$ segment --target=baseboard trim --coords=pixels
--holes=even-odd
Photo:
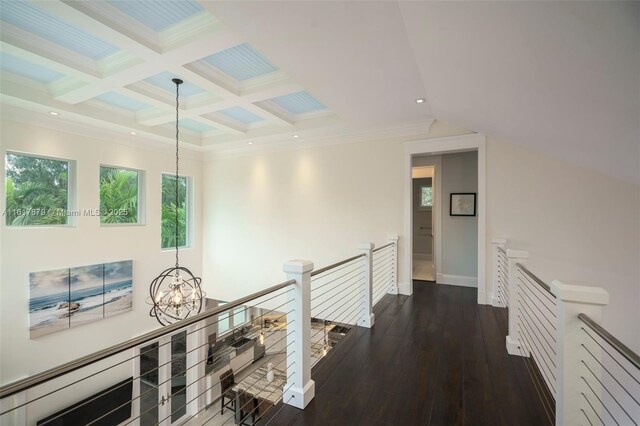
[[[410,296],[412,293],[412,287],[409,283],[399,282],[398,285],[398,293],[402,295],[406,295]]]
[[[460,286],[469,287],[478,287],[478,278],[476,277],[453,275],[438,273],[436,275],[436,282],[439,284],[443,284]],[[483,300],[487,300],[484,297]]]
[[[487,301],[486,293],[482,291],[478,291],[477,300],[479,305],[487,305],[491,304]]]

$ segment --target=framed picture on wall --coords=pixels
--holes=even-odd
[[[450,216],[476,216],[476,193],[450,193]]]

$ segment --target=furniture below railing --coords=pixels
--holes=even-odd
[[[170,425],[176,423],[191,425],[232,423],[251,424],[259,421],[272,407],[281,402],[302,409],[315,397],[315,387],[310,368],[324,356],[352,327],[373,327],[374,263],[374,244],[361,244],[362,253],[316,271],[311,261],[297,260],[283,264],[286,281],[250,295],[213,308],[174,324],[153,331],[57,367],[0,387],[0,425],[101,424],[105,423]],[[390,243],[377,250],[391,259],[380,274],[384,282],[376,296],[397,290],[396,278],[397,236]],[[229,329],[230,317],[236,326]]]
[[[609,294],[601,288],[569,284],[555,280],[549,285],[530,271],[525,264],[529,256],[527,252],[506,248],[506,240],[494,240],[494,305],[501,307],[508,306],[508,333],[506,344],[508,354],[527,357],[526,364],[548,416],[549,423],[559,425],[640,425],[640,357],[614,337],[600,325],[603,307],[609,303]],[[503,296],[507,294],[509,302],[503,303]]]

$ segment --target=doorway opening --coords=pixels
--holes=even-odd
[[[435,215],[437,211],[434,192],[435,184],[435,164],[433,165],[417,165],[412,167],[412,202],[413,224],[412,231],[413,235],[412,254],[413,261],[412,272],[412,280],[435,282],[436,273],[434,265],[435,252],[434,233]],[[435,162],[436,159],[427,158],[424,159]],[[418,163],[418,157],[415,162]]]
[[[403,260],[403,279],[398,282],[399,293],[409,295],[413,293],[414,233],[414,218],[413,211],[415,198],[413,192],[413,168],[420,166],[433,166],[432,191],[433,202],[432,211],[432,254],[434,274],[436,283],[464,286],[477,287],[478,304],[492,304],[487,295],[485,271],[486,253],[486,144],[484,134],[472,134],[428,139],[404,143],[405,159],[405,196],[406,238],[403,245],[405,256]],[[444,158],[446,154],[448,163],[463,163],[456,173],[445,173]],[[449,244],[443,245],[443,228],[449,229]],[[420,160],[425,158],[431,159],[431,163]],[[444,181],[448,182],[446,188],[442,187]],[[464,230],[464,236],[457,231]],[[420,231],[420,224],[415,227]]]

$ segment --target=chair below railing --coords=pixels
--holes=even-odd
[[[361,244],[362,253],[316,271],[311,261],[297,260],[285,263],[286,281],[234,301],[216,306],[197,315],[16,382],[0,387],[0,425],[53,425],[60,424],[89,425],[93,424],[146,425],[254,424],[280,402],[302,409],[314,398],[315,389],[310,370],[352,327],[373,327],[374,263],[374,244]],[[378,250],[390,259],[381,275],[385,284],[377,290],[386,293],[395,289],[397,238]]]
[[[506,240],[494,240],[494,273],[501,273],[500,280],[494,279],[494,286],[501,285],[500,289],[494,287],[494,303],[502,307],[502,296],[508,294],[508,334],[505,345],[509,354],[528,358],[527,367],[548,415],[549,423],[559,425],[640,425],[640,357],[600,326],[603,307],[609,303],[609,294],[601,288],[566,284],[556,280],[549,285],[532,273],[524,264],[529,257],[527,252],[506,248]],[[506,257],[506,268],[504,264],[502,257]]]

